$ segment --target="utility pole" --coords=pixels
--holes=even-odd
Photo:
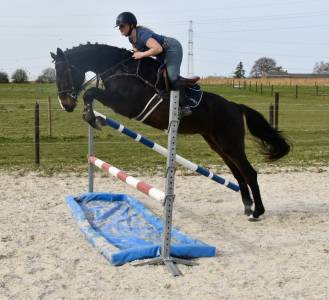
[[[188,41],[188,72],[187,76],[189,77],[193,77],[194,73],[193,66],[193,34],[192,21],[189,21]]]

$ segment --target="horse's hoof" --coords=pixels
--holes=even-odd
[[[248,216],[252,215],[253,213],[251,206],[249,207],[245,207],[244,214]]]
[[[102,130],[103,124],[101,123],[103,122],[98,119],[100,118],[96,118],[93,123],[94,123],[94,126],[93,127],[98,130]]]
[[[261,220],[257,217],[253,217],[255,216],[252,214],[250,216],[249,214],[248,220],[251,222],[256,222]]]
[[[107,124],[105,119],[99,116],[97,116],[96,119],[96,123],[101,127],[108,125]]]
[[[260,210],[262,211],[256,211],[258,210],[253,211],[252,214],[249,215],[249,221],[258,221],[260,216],[263,214],[264,214],[265,210],[265,209]]]

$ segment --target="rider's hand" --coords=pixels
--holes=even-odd
[[[137,60],[143,58],[144,57],[144,53],[139,51],[136,51],[132,56],[133,58]]]

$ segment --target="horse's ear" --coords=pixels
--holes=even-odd
[[[55,54],[52,52],[50,52],[50,54],[54,61],[56,61],[57,58],[56,54]]]
[[[57,58],[64,58],[64,52],[59,48],[57,48]]]

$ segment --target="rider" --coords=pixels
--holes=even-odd
[[[181,116],[187,116],[192,113],[191,108],[185,104],[185,92],[184,86],[180,81],[180,70],[183,54],[183,50],[180,42],[173,38],[157,34],[145,27],[141,26],[137,26],[137,20],[134,14],[130,12],[124,12],[119,14],[116,20],[116,27],[119,27],[121,34],[129,38],[129,42],[133,45],[134,52],[132,57],[135,59],[141,59],[150,56],[154,56],[162,62],[166,64],[169,79],[173,89],[177,89],[180,90],[180,106]]]

